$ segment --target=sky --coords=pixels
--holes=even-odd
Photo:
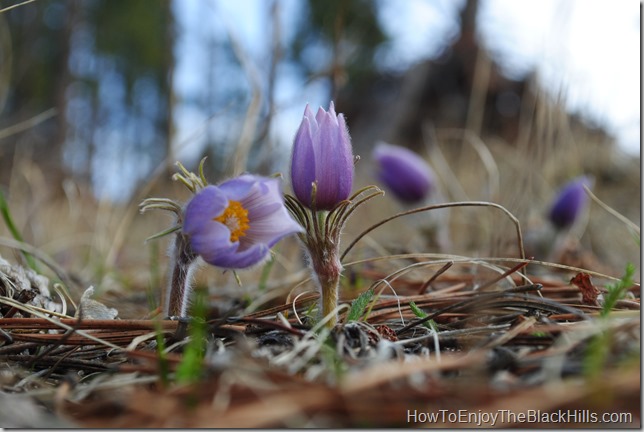
[[[569,109],[584,113],[593,119],[602,122],[608,130],[616,136],[620,145],[629,153],[640,154],[640,101],[641,95],[640,72],[641,51],[640,44],[640,2],[636,0],[542,0],[536,1],[488,0],[483,8],[480,23],[490,49],[504,58],[509,70],[535,67],[546,86],[556,92],[563,89]]]
[[[556,94],[563,94],[567,107],[601,124],[616,137],[619,145],[628,153],[640,155],[640,0],[480,0],[479,29],[484,44],[508,75],[517,76],[529,70],[536,70],[545,88]],[[265,64],[270,47],[270,27],[266,18],[269,2],[262,0],[188,0],[180,2],[177,10],[180,28],[176,82],[178,95],[198,94],[203,86],[203,62],[207,57],[207,48],[197,44],[200,35],[212,33],[218,37],[233,36],[260,71]],[[391,48],[380,60],[392,68],[403,68],[423,59],[437,57],[446,39],[454,38],[458,33],[457,10],[464,1],[444,0],[376,0],[380,6],[379,20],[393,39]],[[276,99],[280,110],[274,121],[274,137],[279,141],[290,141],[300,121],[305,104],[327,106],[322,88],[299,81],[286,70],[282,70],[283,79],[277,83]],[[176,118],[178,122],[178,142],[185,154],[196,153],[196,148],[205,144],[205,138],[199,132],[209,120],[206,114],[186,105],[179,108]],[[300,0],[281,0],[282,39],[286,41],[293,37],[295,20],[302,13]],[[228,127],[220,133],[230,133],[234,128]]]

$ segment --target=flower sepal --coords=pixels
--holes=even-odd
[[[309,246],[323,242],[327,238],[333,242],[339,242],[339,237],[341,232],[349,218],[358,207],[377,196],[384,195],[384,191],[374,185],[370,185],[361,189],[348,198],[337,203],[331,210],[327,211],[320,210],[318,211],[312,210],[301,203],[296,196],[285,194],[285,204],[290,213],[299,223],[305,230],[297,235]],[[311,191],[314,196],[316,188],[314,184]]]
[[[198,169],[198,175],[192,172],[187,170],[184,165],[177,161],[175,164],[179,169],[181,173],[176,173],[171,177],[175,181],[179,181],[185,185],[190,191],[196,194],[197,193],[208,185],[208,182],[205,177],[203,170],[206,158],[206,157],[201,159]]]
[[[139,203],[139,210],[141,214],[154,209],[167,211],[173,213],[177,219],[177,223],[171,227],[155,234],[145,239],[148,241],[161,238],[174,233],[182,229],[183,213],[183,205],[175,200],[164,198],[148,198]],[[183,183],[194,195],[209,184],[204,175],[203,169],[206,158],[204,157],[200,162],[198,169],[198,175],[192,172],[188,171],[182,163],[178,161],[175,164],[181,172],[173,174],[172,179]]]
[[[340,256],[340,239],[342,231],[349,218],[358,207],[375,197],[384,194],[382,190],[372,185],[359,190],[349,198],[337,202],[331,210],[313,210],[302,203],[294,196],[285,194],[285,204],[290,213],[300,224],[305,230],[297,234],[307,250],[315,278],[321,290],[321,296],[319,318],[326,321],[327,327],[332,328],[337,322],[337,308],[339,283],[342,271],[342,266]],[[312,194],[315,194],[315,183],[312,188]]]

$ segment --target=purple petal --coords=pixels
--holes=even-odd
[[[430,193],[434,183],[432,171],[428,164],[419,156],[410,150],[403,147],[380,143],[374,148],[373,156],[378,166],[379,170],[378,177],[387,188],[401,201],[413,203],[422,200]]]
[[[291,177],[293,190],[298,200],[308,206],[311,204],[311,194],[312,184],[315,179],[315,157],[311,132],[311,122],[305,117],[302,121],[295,138],[292,157],[291,168]]]
[[[327,112],[321,107],[319,107],[317,112],[315,116],[315,121],[319,127],[320,126],[321,126],[327,116]]]
[[[249,218],[252,222],[250,227],[245,236],[240,239],[243,250],[248,244],[259,243],[263,243],[271,247],[279,241],[282,237],[298,232],[302,232],[303,228],[291,218],[284,206],[280,187],[279,180],[275,179],[268,179],[258,184],[258,188],[242,201],[242,205],[249,211]],[[259,188],[260,184],[263,188]]]
[[[339,148],[339,162],[343,167],[338,179],[339,195],[343,199],[348,198],[353,187],[354,165],[354,159],[352,151],[351,140],[343,113],[337,116],[338,122],[338,139],[340,143]]]
[[[222,253],[208,262],[213,265],[224,268],[236,269],[245,268],[258,264],[267,257],[270,249],[266,244],[255,244],[250,248],[243,251],[239,252]]]
[[[256,185],[244,199],[242,203],[249,213],[249,218],[253,220],[260,220],[279,210],[283,205],[282,195],[278,179],[266,179],[256,183]]]
[[[337,127],[334,126],[329,116],[324,113],[320,117],[320,111],[318,112],[320,128],[319,134],[314,141],[315,161],[315,179],[317,182],[316,207],[327,210],[336,203],[336,180],[342,168],[335,162],[338,155],[338,140]]]
[[[588,198],[583,185],[590,186],[592,183],[588,177],[584,176],[571,181],[564,186],[555,200],[549,213],[549,219],[556,228],[561,229],[571,226],[581,213],[587,204]]]
[[[201,232],[190,237],[192,250],[199,255],[207,262],[212,264],[223,254],[232,254],[240,247],[239,242],[231,243],[230,238],[230,231],[222,224],[214,221],[209,225],[209,229]]]
[[[316,120],[315,116],[310,108],[311,107],[307,104],[305,108],[304,117],[302,118],[308,119],[309,123],[310,133],[311,135],[317,133],[318,128],[318,124]]]
[[[190,243],[193,251],[208,261],[223,251],[227,251],[238,248],[237,244],[233,245],[230,241],[230,230],[223,224],[213,219],[222,214],[228,204],[225,194],[217,187],[213,186],[208,186],[195,195],[188,204],[184,213],[183,232],[190,237]]]
[[[191,235],[205,229],[204,227],[210,223],[213,219],[222,214],[228,205],[228,200],[225,194],[218,188],[214,186],[207,186],[194,196],[187,205],[184,213],[183,230],[186,234]]]
[[[291,234],[304,231],[301,226],[291,219],[285,208],[281,208],[265,217],[254,221],[250,229],[246,232],[246,236],[241,238],[242,248],[247,244],[258,243],[262,243],[271,247],[284,237]]]
[[[329,110],[328,111],[330,115],[334,118],[338,117],[337,116],[335,109],[335,106],[333,101],[331,101],[329,106]]]
[[[251,175],[242,175],[236,178],[228,180],[219,185],[218,187],[225,195],[230,200],[239,201],[248,194],[256,182],[256,177]]]

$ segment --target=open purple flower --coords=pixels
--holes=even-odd
[[[252,175],[243,175],[216,186],[207,186],[195,195],[187,205],[184,216],[183,233],[189,237],[192,250],[207,262],[218,267],[237,269],[251,266],[260,262],[267,257],[270,248],[285,236],[302,231],[301,226],[292,219],[285,208],[278,179],[261,177]]]
[[[380,143],[374,148],[373,155],[378,167],[378,177],[387,188],[400,200],[407,203],[415,203],[421,201],[431,193],[434,187],[434,176],[431,168],[422,158],[412,151],[403,147],[384,143]]]
[[[332,101],[328,112],[320,107],[315,117],[307,104],[303,119],[296,134],[293,147],[291,166],[291,173],[292,185],[295,195],[302,204],[314,210],[330,210],[338,203],[348,198],[352,190],[354,170],[351,142],[343,114],[337,115]],[[315,203],[312,203],[312,183],[316,183]]]
[[[590,187],[592,183],[590,179],[586,176],[582,176],[572,180],[563,187],[557,196],[550,210],[548,217],[551,223],[558,229],[562,229],[571,226],[582,212],[587,204],[588,198],[583,185]]]

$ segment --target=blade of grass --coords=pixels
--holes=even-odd
[[[167,356],[165,352],[165,342],[164,333],[158,320],[155,320],[155,328],[157,347],[157,358],[159,370],[159,375],[161,382],[161,384],[164,388],[168,386],[169,382],[169,366]]]
[[[423,311],[412,301],[410,301],[409,304],[411,310],[416,316],[417,317],[421,319],[426,318],[428,315]],[[423,325],[429,329],[435,331],[433,332],[438,332],[436,324],[433,319],[432,321],[431,319],[423,323]]]
[[[495,208],[505,213],[515,226],[519,253],[521,259],[525,261],[525,252],[523,238],[519,220],[508,210],[504,207],[495,203],[484,201],[464,201],[460,202],[452,202],[426,206],[398,213],[388,217],[372,225],[360,233],[349,245],[339,257],[342,262],[346,256],[353,247],[365,236],[372,231],[394,219],[412,214],[445,208],[458,207],[488,207]]]
[[[10,232],[14,239],[20,242],[25,242],[20,232],[16,226],[13,220],[9,206],[9,205],[4,196],[4,194],[0,189],[0,212],[5,223]],[[39,272],[38,267],[36,261],[33,256],[29,253],[21,249],[20,251],[24,258],[28,266],[34,271]]]
[[[640,227],[618,212],[611,207],[606,204],[602,201],[592,192],[588,186],[584,185],[585,192],[589,195],[592,200],[593,200],[603,208],[609,213],[614,216],[622,222],[631,230],[637,235],[638,242],[639,242],[640,232]]]
[[[269,276],[270,272],[274,265],[275,261],[274,253],[273,252],[270,254],[270,258],[263,267],[258,285],[258,291],[266,291]]]

